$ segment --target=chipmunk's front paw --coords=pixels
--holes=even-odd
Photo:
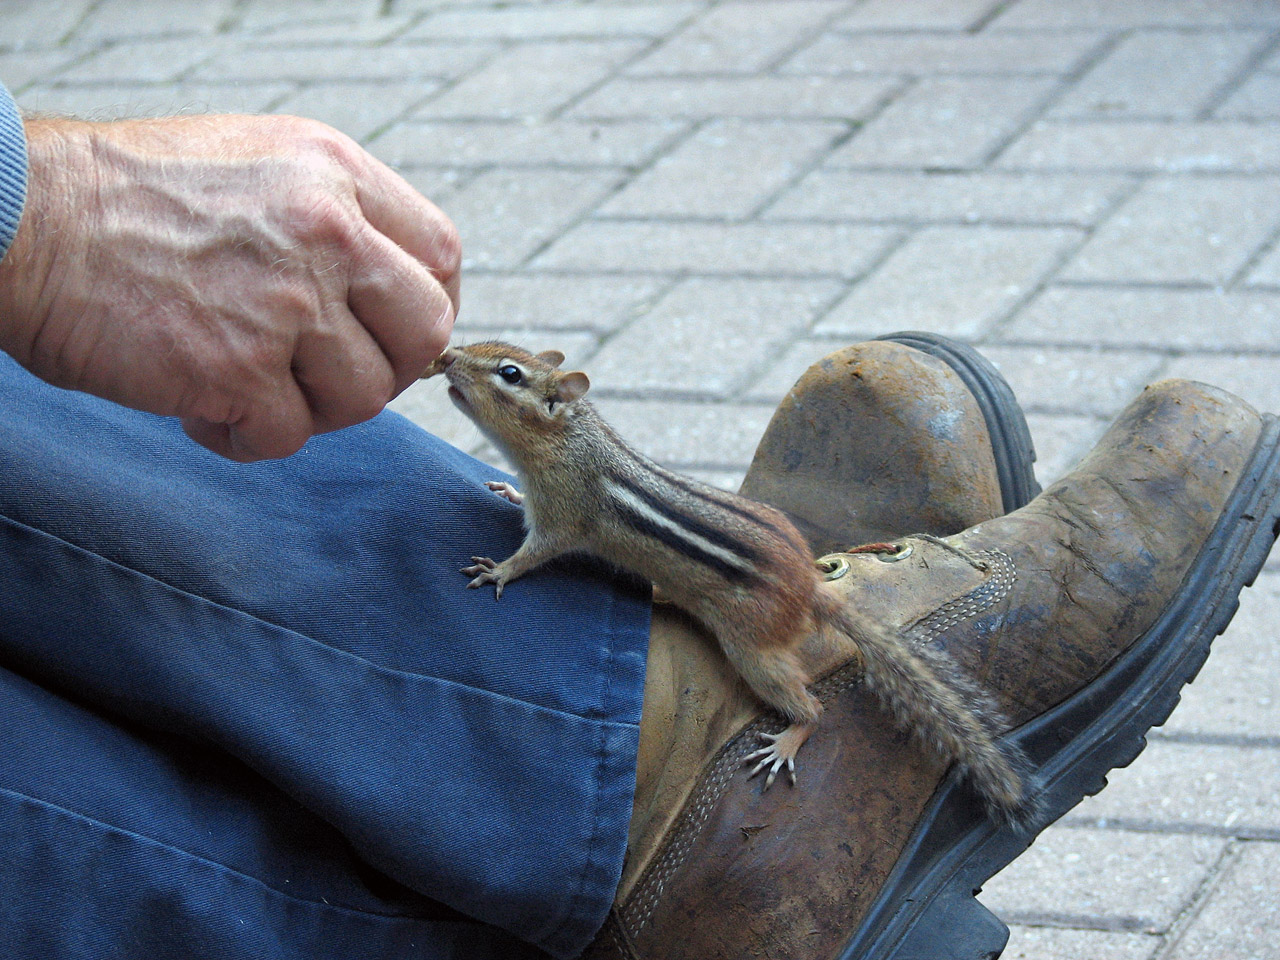
[[[525,496],[517,490],[514,486],[504,481],[486,481],[485,486],[499,496],[516,505],[521,505]]]
[[[761,733],[757,735],[768,744],[746,756],[743,761],[744,764],[757,760],[759,761],[747,777],[752,778],[769,768],[763,790],[769,790],[782,766],[786,767],[791,785],[796,785],[795,756],[813,731],[814,726],[809,724],[793,724],[778,734]]]
[[[495,584],[495,600],[500,599],[505,584],[508,580],[508,576],[503,564],[497,563],[490,558],[472,556],[473,565],[460,569],[463,574],[475,577],[468,583],[468,589],[475,589],[490,583]]]

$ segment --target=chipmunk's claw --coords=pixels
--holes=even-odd
[[[778,741],[782,738],[782,734],[759,733],[759,737],[769,744],[751,753],[743,759],[744,765],[755,760],[759,761],[747,777],[753,778],[768,768],[763,790],[769,790],[783,766],[787,768],[789,782],[793,787],[796,783],[794,754],[788,754],[778,746]]]
[[[521,505],[524,499],[524,495],[508,482],[502,481],[486,481],[484,485],[499,496],[516,505]]]
[[[498,570],[499,565],[490,558],[472,556],[473,565],[462,568],[460,572],[466,575],[475,577],[467,585],[468,589],[475,589],[490,583],[495,584],[495,600],[500,599],[506,579],[504,575]]]

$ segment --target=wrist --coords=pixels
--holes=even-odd
[[[85,178],[91,176],[91,164],[84,162],[92,154],[87,131],[93,125],[63,118],[29,117],[24,120],[28,159],[25,204],[12,241],[0,264],[0,349],[30,368],[42,328],[58,292],[57,272],[66,271],[63,255],[66,244],[65,229],[89,212],[77,207],[76,195],[85,195]]]

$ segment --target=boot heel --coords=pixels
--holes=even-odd
[[[1008,927],[970,894],[953,890],[936,897],[892,952],[886,956],[886,960],[994,960],[1002,953],[1009,937]]]

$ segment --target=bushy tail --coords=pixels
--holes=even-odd
[[[888,707],[898,722],[947,759],[956,763],[981,795],[992,818],[1016,826],[1025,825],[1036,810],[1024,775],[1029,766],[1021,751],[1011,744],[1002,747],[995,739],[995,730],[1007,727],[993,702],[968,679],[945,653],[929,646],[916,644],[886,628],[859,622],[834,597],[819,600],[817,616],[855,641],[864,659],[864,680],[869,689]]]

